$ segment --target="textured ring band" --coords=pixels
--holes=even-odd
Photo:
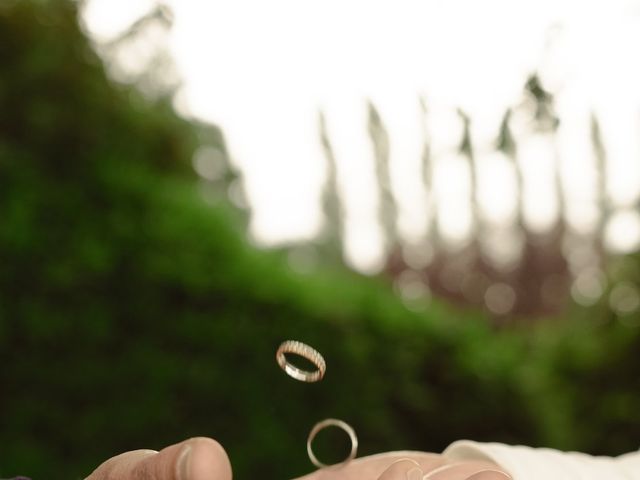
[[[313,451],[311,445],[318,432],[329,426],[335,426],[341,428],[349,435],[351,442],[351,450],[348,456],[342,463],[347,463],[356,457],[358,445],[358,440],[354,430],[349,424],[341,420],[329,418],[317,423],[312,429],[307,440],[307,450],[309,458],[314,465],[319,468],[327,467],[328,465],[324,464],[318,460]]]
[[[324,359],[321,354],[311,347],[299,341],[285,341],[279,347],[276,353],[276,359],[280,367],[290,376],[298,380],[306,382],[315,382],[322,379],[326,370],[326,364]],[[318,369],[314,371],[309,371],[300,369],[288,362],[285,356],[286,353],[294,354],[305,358],[314,364]]]

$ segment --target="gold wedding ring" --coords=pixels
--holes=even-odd
[[[319,468],[327,467],[328,465],[324,464],[318,460],[313,451],[311,446],[314,439],[318,432],[327,427],[332,426],[338,427],[345,431],[349,436],[351,441],[351,450],[348,456],[342,463],[347,463],[356,457],[358,445],[358,440],[354,430],[350,425],[343,421],[329,418],[317,423],[312,429],[307,440],[307,450],[309,458],[314,465]]]
[[[295,379],[306,382],[315,382],[322,379],[326,370],[326,364],[324,359],[320,353],[311,347],[299,341],[285,341],[279,347],[276,353],[276,359],[280,367],[290,376]],[[286,359],[286,354],[294,354],[305,358],[314,364],[318,369],[314,371],[308,371],[297,368]]]

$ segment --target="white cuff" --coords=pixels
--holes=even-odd
[[[524,446],[512,446],[496,443],[483,443],[464,440],[452,443],[443,453],[444,457],[451,461],[476,460],[487,460],[492,461],[501,467],[511,475],[514,480],[540,480],[544,479],[561,480],[640,480],[640,452],[630,453],[617,458],[605,457],[595,457],[575,452],[566,453],[551,449],[542,448],[536,449]]]

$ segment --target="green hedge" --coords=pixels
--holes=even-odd
[[[366,279],[346,271],[323,269],[307,276],[290,271],[282,254],[256,251],[244,238],[239,214],[222,202],[213,206],[203,201],[189,165],[202,129],[177,118],[164,99],[151,103],[133,90],[109,83],[102,66],[78,28],[74,2],[26,0],[0,3],[0,368],[0,478],[20,473],[48,480],[82,478],[104,459],[131,448],[157,448],[193,435],[214,436],[228,449],[237,478],[290,478],[311,470],[304,447],[307,433],[316,420],[339,417],[356,427],[364,454],[391,449],[439,450],[459,437],[521,443],[612,454],[637,448],[640,369],[638,329],[621,326],[604,307],[575,311],[572,319],[543,323],[538,327],[493,331],[481,314],[453,310],[434,302],[424,314],[408,310],[380,279]],[[304,340],[322,351],[329,367],[324,381],[307,385],[291,380],[275,365],[274,352],[282,339]],[[323,456],[338,459],[342,453],[338,445],[324,445]]]

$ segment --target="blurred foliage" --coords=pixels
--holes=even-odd
[[[204,202],[189,162],[202,139],[201,128],[175,117],[166,99],[150,101],[131,88],[110,84],[101,63],[77,25],[75,3],[59,0],[3,1],[0,10],[0,478],[20,473],[47,480],[84,478],[100,461],[128,449],[157,448],[196,434],[216,437],[228,450],[238,478],[290,478],[310,470],[304,442],[311,425],[325,417],[343,418],[358,430],[363,454],[392,449],[440,450],[455,439],[470,438],[615,454],[636,448],[640,421],[633,408],[640,403],[640,339],[637,319],[620,322],[605,304],[572,312],[572,319],[493,331],[479,314],[449,310],[433,302],[426,311],[409,310],[380,280],[362,278],[348,272],[322,270],[305,276],[289,270],[282,254],[257,251],[244,240],[241,217],[224,203]],[[323,352],[329,367],[324,381],[308,385],[293,381],[277,368],[273,355],[280,341],[290,338],[308,342]],[[615,273],[636,284],[640,276],[633,258]],[[319,454],[336,459],[343,453],[330,444]]]

